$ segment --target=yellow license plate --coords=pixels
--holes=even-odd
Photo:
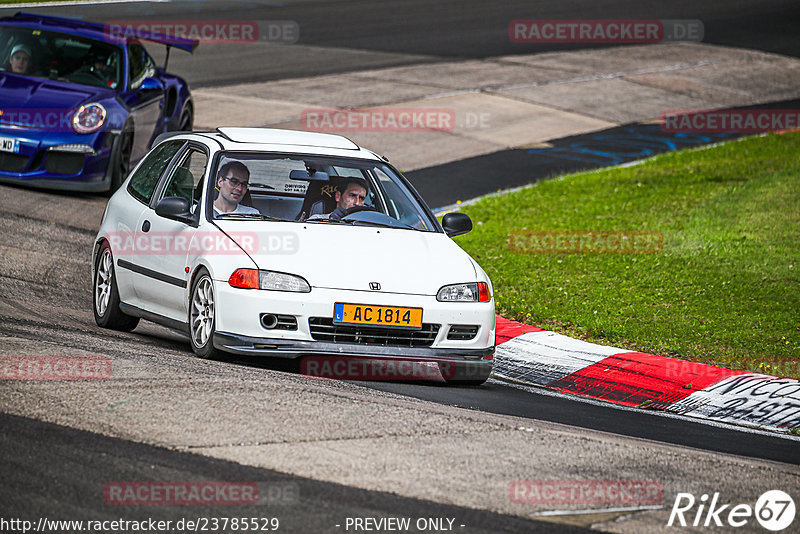
[[[333,322],[339,324],[373,325],[378,326],[416,328],[422,328],[422,308],[415,308],[359,304],[335,303]]]

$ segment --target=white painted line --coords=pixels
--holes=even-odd
[[[61,1],[41,2],[36,2],[12,4],[0,4],[0,9],[11,9],[41,7],[81,6],[90,6],[106,4],[135,3],[163,3],[172,1],[170,0],[100,0],[94,1],[76,0],[72,1],[68,0]]]
[[[539,512],[530,514],[531,517],[566,516],[573,515],[582,515],[604,513],[629,512],[633,512],[651,510],[657,510],[665,507],[662,505],[644,505],[646,506],[630,507],[624,507],[597,509],[573,510],[555,510]]]

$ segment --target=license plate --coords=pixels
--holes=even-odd
[[[15,153],[19,151],[19,143],[17,139],[4,137],[0,137],[0,151],[9,152],[13,152]]]
[[[422,328],[422,308],[415,308],[361,304],[335,303],[333,322],[339,324],[369,325],[390,327],[409,328]]]

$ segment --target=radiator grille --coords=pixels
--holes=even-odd
[[[313,317],[309,319],[310,332],[314,340],[338,343],[347,343],[367,345],[411,347],[430,347],[433,343],[440,328],[439,324],[424,323],[421,330],[409,330],[381,327],[342,325],[335,325],[331,318]]]

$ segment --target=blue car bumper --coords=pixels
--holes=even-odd
[[[112,170],[110,165],[113,145],[117,135],[111,132],[101,131],[94,134],[80,135],[70,132],[57,132],[15,128],[0,128],[0,138],[13,140],[13,151],[0,151],[0,182],[55,189],[78,191],[105,191],[109,189]]]

